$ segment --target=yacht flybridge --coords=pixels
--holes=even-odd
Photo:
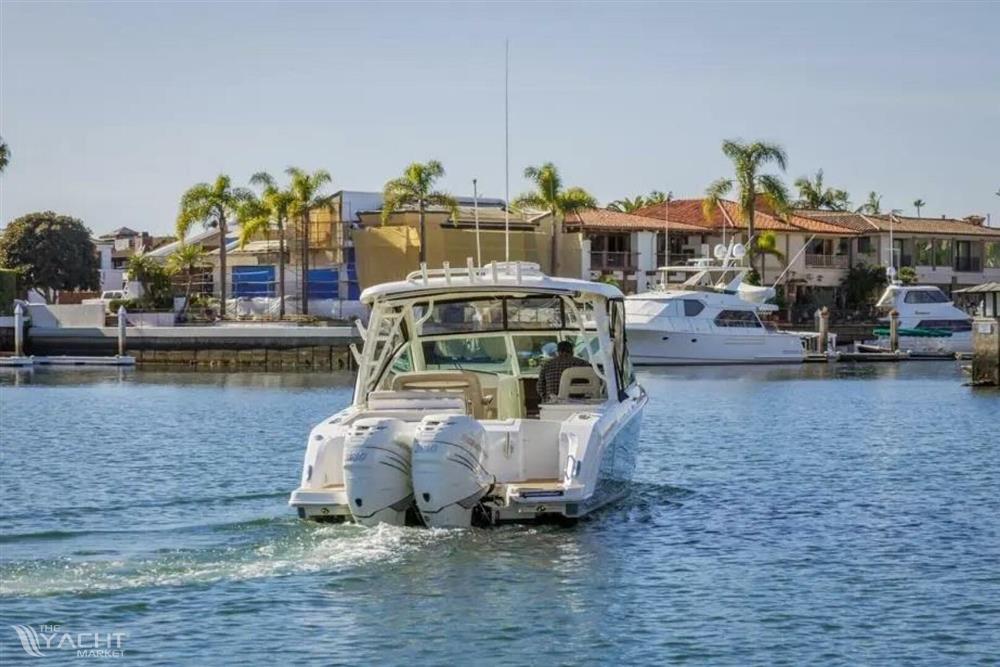
[[[289,501],[303,519],[456,527],[542,519],[573,520],[623,496],[635,464],[635,453],[646,394],[634,379],[626,344],[624,302],[620,290],[607,284],[545,276],[536,264],[514,262],[475,267],[470,259],[466,269],[417,270],[404,280],[367,288],[360,299],[372,308],[362,350],[356,356],[359,367],[353,404],[315,427],[309,436],[300,486]],[[576,356],[588,363],[563,371],[556,396],[543,403],[536,390],[539,369],[561,341],[572,341]]]
[[[636,364],[653,365],[741,364],[756,363],[800,363],[805,353],[802,338],[797,334],[781,332],[770,328],[761,321],[759,314],[777,311],[777,306],[765,302],[776,294],[773,288],[750,285],[742,280],[751,267],[736,265],[735,261],[743,257],[744,247],[738,245],[716,247],[717,262],[708,258],[694,260],[691,265],[662,267],[658,269],[658,285],[656,289],[626,298],[626,320],[633,360]],[[684,278],[680,284],[671,285],[671,278],[679,273]]]

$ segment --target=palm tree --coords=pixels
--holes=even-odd
[[[624,213],[632,213],[646,206],[650,203],[641,194],[633,198],[625,198],[614,201],[607,206],[608,210]]]
[[[5,141],[0,136],[0,172],[3,172],[9,163],[10,157],[10,151],[9,147]]]
[[[918,198],[913,203],[913,204],[917,211],[917,217],[920,218],[921,216],[921,209],[927,205],[922,199]]]
[[[229,221],[238,219],[240,206],[253,198],[253,193],[247,189],[232,186],[229,176],[220,174],[213,183],[199,183],[187,190],[182,197],[176,225],[176,232],[179,239],[183,240],[194,223],[200,223],[206,227],[215,227],[219,230],[221,318],[225,318],[226,308],[227,264],[227,238]]]
[[[180,314],[183,315],[189,308],[195,272],[202,268],[206,265],[206,254],[203,247],[197,244],[186,244],[182,241],[178,248],[167,257],[166,266],[169,273],[173,275],[182,274],[186,276],[185,295],[185,302]]]
[[[308,314],[308,282],[309,260],[309,219],[312,211],[324,208],[329,208],[332,204],[332,195],[325,195],[320,192],[324,186],[333,182],[330,174],[325,170],[317,170],[310,174],[296,167],[290,167],[285,171],[291,178],[289,189],[291,195],[288,211],[290,217],[294,216],[298,218],[302,226],[302,314]]]
[[[248,202],[241,208],[240,215],[241,224],[240,247],[244,247],[251,239],[260,234],[268,232],[272,226],[278,231],[278,276],[279,320],[285,317],[285,298],[286,294],[285,275],[286,256],[285,229],[294,198],[291,190],[279,188],[275,179],[268,172],[258,172],[251,177],[250,183],[262,187],[261,196]]]
[[[524,169],[524,177],[535,184],[535,190],[521,195],[514,200],[513,205],[518,208],[531,208],[548,209],[552,217],[553,233],[550,258],[550,268],[554,276],[558,274],[557,268],[558,256],[558,242],[561,232],[560,214],[564,218],[565,214],[584,209],[598,207],[596,199],[581,187],[571,187],[564,190],[561,177],[556,166],[549,161],[539,167],[530,166]]]
[[[881,195],[873,191],[869,192],[867,202],[856,209],[856,212],[861,213],[865,213],[873,215],[878,215],[881,211],[880,203],[881,201]]]
[[[652,190],[646,198],[646,205],[653,205],[662,203],[673,199],[672,191],[665,192],[657,190]]]
[[[784,172],[788,158],[783,148],[776,144],[765,142],[757,142],[746,144],[731,139],[722,143],[722,152],[734,163],[735,179],[720,178],[708,187],[703,204],[703,213],[707,219],[711,218],[723,199],[736,185],[739,189],[737,196],[740,215],[747,226],[749,259],[752,264],[758,242],[754,222],[757,197],[761,196],[776,213],[785,214],[790,208],[789,199],[786,187],[776,175],[758,173],[764,165],[773,162]],[[763,256],[760,268],[763,272]]]
[[[386,182],[383,191],[383,203],[381,217],[383,223],[387,222],[392,214],[407,206],[417,206],[419,222],[419,263],[427,262],[426,224],[425,219],[426,208],[430,205],[447,207],[454,218],[458,216],[458,203],[449,193],[434,189],[435,182],[446,174],[442,165],[438,160],[431,160],[425,163],[414,162],[407,166],[402,176]]]
[[[817,210],[825,209],[835,211],[849,209],[849,197],[846,191],[834,188],[824,187],[823,178],[823,169],[816,171],[815,180],[811,180],[807,177],[801,177],[794,182],[794,186],[798,189],[800,199],[794,203],[796,207]]]

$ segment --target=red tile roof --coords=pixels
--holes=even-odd
[[[665,220],[618,212],[605,209],[586,209],[566,214],[565,225],[570,228],[579,227],[585,230],[657,231],[665,230],[667,226]],[[670,225],[671,231],[686,231],[696,233],[704,233],[708,231],[705,226],[692,225],[673,220],[671,216]]]
[[[669,203],[669,211],[666,203],[651,205],[637,211],[636,215],[663,220],[667,214],[672,225],[678,222],[713,230],[745,229],[746,225],[742,219],[738,203],[724,199],[713,213],[710,219],[706,219],[702,211],[703,198],[674,200]],[[789,232],[806,231],[822,234],[833,234],[841,236],[852,233],[843,227],[810,218],[792,215],[784,221],[767,209],[758,207],[755,212],[755,227],[760,230]]]
[[[804,210],[795,211],[795,217],[819,221],[835,225],[861,233],[873,233],[888,232],[891,226],[893,232],[910,233],[981,236],[1000,238],[1000,228],[987,227],[964,220],[941,218],[918,218],[894,216],[891,225],[887,215],[871,215],[849,212]]]

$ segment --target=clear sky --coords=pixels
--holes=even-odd
[[[190,3],[3,2],[0,53],[0,132],[12,149],[12,162],[0,179],[0,224],[29,211],[51,209],[82,218],[96,234],[123,225],[165,234],[172,230],[179,196],[187,186],[225,172],[242,183],[256,170],[279,172],[289,165],[330,170],[336,189],[377,190],[411,161],[438,158],[448,171],[442,186],[455,194],[470,194],[473,176],[488,196],[503,196],[503,39],[511,41],[511,195],[523,191],[522,167],[551,159],[560,167],[567,184],[585,186],[603,202],[660,188],[681,197],[699,196],[710,181],[731,172],[718,147],[724,138],[765,139],[781,142],[791,156],[787,180],[824,168],[828,184],[847,189],[858,204],[870,189],[884,194],[883,205],[913,213],[913,199],[925,199],[924,215],[988,213],[1000,224],[1000,4],[508,3],[504,4]]]

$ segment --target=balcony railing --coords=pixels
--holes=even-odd
[[[834,268],[843,269],[848,268],[849,255],[816,254],[807,253],[805,257],[805,262],[807,267],[820,268]]]
[[[634,270],[638,265],[638,253],[626,251],[591,251],[590,256],[591,270]]]

